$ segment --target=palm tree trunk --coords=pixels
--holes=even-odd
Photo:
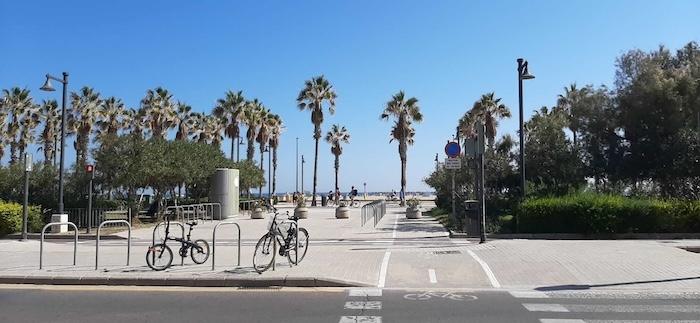
[[[234,161],[234,152],[236,139],[235,137],[231,137],[231,149],[230,160],[233,161]]]
[[[339,155],[335,155],[335,190],[336,192],[339,188],[339,182],[338,178],[339,172]],[[338,204],[338,196],[336,194],[335,202],[337,206]]]
[[[400,206],[405,206],[406,188],[406,158],[407,160],[406,154],[407,146],[406,139],[404,138],[400,140],[399,147],[399,151],[401,163],[401,197]]]
[[[276,178],[277,158],[277,148],[276,146],[273,150],[273,158],[272,163],[273,167],[272,172],[272,194],[274,195],[276,192]]]
[[[260,148],[260,168],[262,172],[263,170],[263,178],[264,176],[264,170],[263,166],[264,164],[264,154],[263,147],[264,147],[261,143]],[[259,188],[259,198],[262,198],[262,184]]]
[[[254,155],[254,138],[255,136],[252,137],[248,136],[247,153],[247,158],[249,161],[253,161]]]
[[[314,136],[315,140],[315,158],[314,163],[313,182],[312,201],[311,206],[316,206],[316,198],[317,180],[317,176],[318,154],[319,149],[320,129],[320,125],[315,124],[315,132]]]

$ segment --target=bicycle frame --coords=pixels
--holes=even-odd
[[[284,239],[284,236],[278,225],[276,221],[278,214],[277,209],[272,206],[275,212],[272,218],[270,226],[268,229],[268,233],[274,237],[272,269],[275,270],[276,264],[277,248],[277,244],[279,244],[281,248],[284,248],[285,252],[289,252],[291,248],[287,239]],[[291,223],[290,231],[293,227],[294,231],[294,235],[296,236],[294,249],[295,251],[295,261],[298,265],[298,233],[299,231],[298,220],[288,220],[281,223]],[[269,250],[269,245],[264,247]],[[290,262],[290,268],[292,265]]]

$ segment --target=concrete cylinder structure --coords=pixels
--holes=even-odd
[[[221,204],[221,218],[218,218],[218,212],[214,211],[214,218],[218,220],[222,220],[227,218],[234,217],[239,215],[239,202],[240,182],[239,169],[233,169],[221,168],[216,170],[211,179],[210,201],[212,202]]]

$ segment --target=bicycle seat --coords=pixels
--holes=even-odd
[[[288,216],[288,220],[297,221],[300,219],[298,216],[294,215],[289,217]]]
[[[196,226],[197,224],[197,222],[195,221],[190,221],[192,222],[187,222],[186,224],[191,227]]]

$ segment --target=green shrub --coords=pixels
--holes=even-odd
[[[4,202],[0,201],[0,236],[10,233],[20,232],[22,225],[22,205],[12,202]],[[28,212],[28,232],[36,232],[40,231],[44,224],[41,218],[40,208],[35,206],[30,206]]]
[[[590,194],[585,193],[560,197],[552,197],[528,199],[521,206],[518,219],[520,231],[530,233],[629,233],[700,232],[700,202],[694,201],[629,198],[621,196]]]

